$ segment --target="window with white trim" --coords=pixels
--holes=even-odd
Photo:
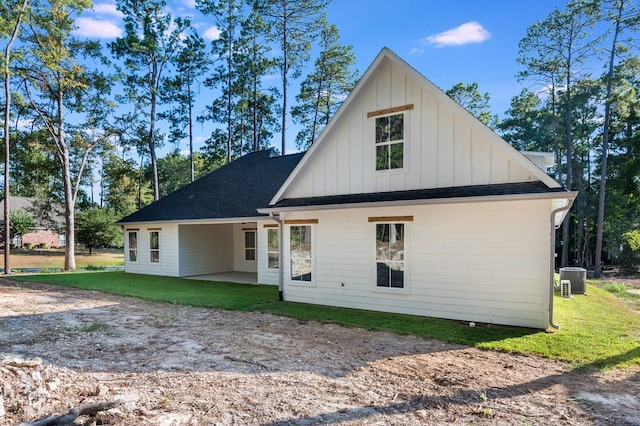
[[[403,112],[391,115],[385,116],[375,118],[375,137],[376,159],[376,171],[399,169],[404,168],[404,136],[405,138],[404,124],[405,118]]]
[[[404,288],[405,254],[405,223],[376,223],[376,287],[399,288]]]
[[[152,231],[149,233],[150,237],[150,263],[159,263],[160,259],[159,231]]]
[[[291,281],[311,282],[312,278],[312,259],[311,226],[307,225],[301,226],[290,226],[290,253]]]
[[[273,269],[279,269],[279,230],[276,228],[268,228],[267,231],[267,248],[268,268]]]
[[[137,231],[128,231],[128,254],[129,252],[128,260],[131,262],[137,262],[138,246],[138,235]]]
[[[246,261],[256,261],[256,230],[249,230],[244,232],[245,258]]]

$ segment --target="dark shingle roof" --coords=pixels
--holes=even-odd
[[[550,188],[542,182],[532,182],[497,184],[440,188],[385,192],[328,196],[301,198],[283,199],[271,207],[276,208],[353,204],[379,202],[422,200],[448,199],[457,198],[490,196],[536,194],[545,193],[567,193],[565,188]]]
[[[23,210],[29,213],[33,218],[38,228],[46,229],[50,229],[54,227],[63,227],[65,223],[64,212],[64,207],[54,201],[50,200],[32,197],[26,197],[10,195],[9,200],[9,208],[11,212],[18,210]],[[4,209],[4,197],[0,201],[0,209]]]
[[[276,156],[271,149],[248,154],[216,170],[120,220],[118,223],[232,218],[261,216],[256,209],[265,208],[305,153],[282,156]]]

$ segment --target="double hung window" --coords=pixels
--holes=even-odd
[[[404,112],[396,114],[375,118],[375,136],[376,158],[376,171],[399,169],[404,168],[404,144],[405,140],[404,121],[405,121]]]
[[[159,232],[157,231],[150,231],[150,263],[159,263],[160,259],[160,255]]]
[[[250,261],[256,261],[256,230],[251,230],[249,231],[245,231],[244,235],[245,245],[245,260]]]
[[[137,231],[129,231],[128,234],[128,245],[129,261],[132,262],[137,262],[138,246],[138,235]]]

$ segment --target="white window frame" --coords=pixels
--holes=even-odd
[[[408,249],[410,247],[409,243],[410,221],[377,221],[372,224],[371,232],[373,236],[372,240],[373,252],[372,285],[372,289],[374,292],[393,293],[401,293],[406,294],[410,292],[409,285],[409,270],[408,266],[409,262]],[[403,225],[403,260],[401,261],[403,264],[403,287],[378,286],[377,279],[378,277],[377,270],[380,259],[378,259],[377,246],[377,225]],[[395,262],[401,262],[396,260]]]
[[[383,174],[405,172],[407,167],[408,147],[408,122],[409,116],[408,111],[402,111],[398,112],[393,112],[373,117],[373,137],[374,147],[373,151],[374,163],[374,169],[376,173]],[[377,142],[377,126],[378,120],[398,115],[402,116],[403,126],[403,130],[402,139]],[[391,168],[391,146],[401,144],[402,148],[402,167]],[[378,147],[388,147],[388,157],[387,159],[389,168],[378,169]]]
[[[138,254],[139,248],[138,230],[131,230],[131,231],[127,231],[127,255],[128,253],[127,260],[131,263],[137,263],[139,258]],[[135,233],[135,240],[136,242],[135,247],[131,248],[131,235]],[[135,260],[132,260],[131,255],[132,252],[135,252]]]
[[[279,269],[280,265],[280,259],[279,250],[281,242],[280,241],[279,228],[267,228],[266,248],[267,258],[267,269]],[[275,236],[277,244],[275,250],[270,250],[269,242],[271,237],[270,236],[271,233],[275,233]],[[277,266],[271,266],[271,262],[270,260],[272,255],[275,255],[276,262]]]
[[[160,264],[160,249],[161,248],[160,239],[161,232],[158,230],[150,230],[149,233],[149,242],[150,264]],[[153,234],[157,234],[157,248],[154,247],[153,242]],[[156,257],[154,259],[154,253],[156,253]]]
[[[315,258],[314,260],[315,252],[315,227],[311,224],[305,223],[303,224],[296,224],[288,226],[288,270],[288,278],[289,284],[310,287],[315,286]],[[310,236],[310,257],[301,257],[293,256],[291,241],[292,229],[299,227],[305,227],[309,228]],[[293,278],[293,262],[296,260],[310,261],[311,265],[310,280],[298,280]]]

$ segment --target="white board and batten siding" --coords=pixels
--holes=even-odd
[[[548,214],[550,200],[532,200],[465,204],[440,204],[394,208],[389,207],[329,210],[310,212],[283,213],[283,219],[317,219],[318,223],[312,225],[313,272],[311,283],[291,282],[289,267],[289,226],[285,226],[284,256],[285,274],[285,300],[289,301],[490,323],[546,328],[548,323],[549,231]],[[369,217],[394,216],[399,214],[413,216],[405,225],[405,289],[378,288],[375,284],[375,224],[368,221]],[[469,210],[473,211],[474,220],[469,220]]]
[[[539,181],[541,173],[519,153],[482,124],[444,95],[425,79],[419,80],[404,67],[388,59],[380,62],[363,88],[356,93],[314,145],[298,171],[279,198],[291,198],[396,191],[516,182]],[[375,117],[367,117],[368,113],[401,106],[411,107],[404,111],[405,127],[404,169],[391,171],[375,172]]]
[[[179,276],[178,230],[178,225],[166,223],[154,224],[139,224],[131,223],[124,226],[125,234],[125,271],[129,273],[133,273],[168,276]],[[131,262],[129,258],[129,241],[128,234],[131,230],[138,233],[138,248],[137,261]],[[151,232],[159,232],[159,262],[151,262]]]

